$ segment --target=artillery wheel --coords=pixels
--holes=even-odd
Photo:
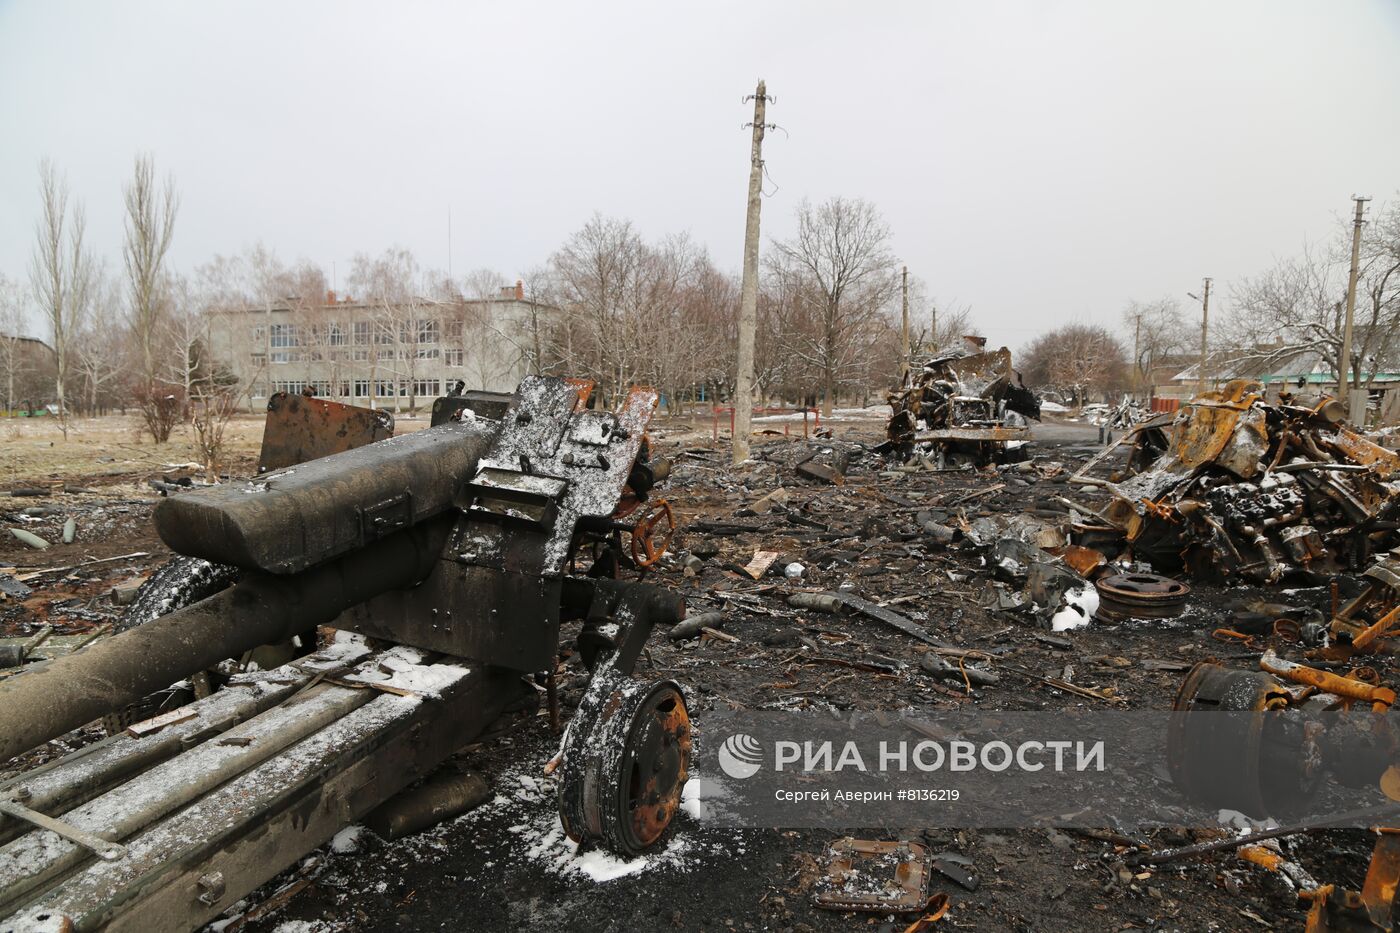
[[[568,836],[578,843],[590,839],[619,854],[632,855],[649,848],[663,836],[676,812],[687,777],[692,732],[684,697],[678,685],[668,680],[647,685],[611,672],[604,672],[597,693],[592,688],[570,726],[565,742],[559,802],[561,820]]]
[[[217,594],[235,583],[238,569],[197,558],[178,555],[156,569],[138,589],[134,599],[113,626],[114,633],[121,633]],[[167,688],[103,716],[102,722],[107,735],[115,735],[130,725],[208,695],[213,689],[213,683],[207,671],[190,678],[188,688]]]
[[[177,555],[156,569],[138,589],[136,596],[113,627],[114,633],[123,632],[199,602],[223,591],[237,582],[238,568],[183,555]],[[224,683],[226,675],[215,668],[197,673],[178,684],[152,694],[102,717],[103,726],[108,735],[115,735],[134,723],[177,708],[209,695]],[[257,648],[250,656],[262,668],[275,667],[314,648],[313,641],[304,640],[300,648],[289,642]]]
[[[134,599],[114,626],[114,633],[120,633],[221,592],[237,580],[237,568],[217,564],[198,558],[178,555],[156,569],[147,580],[140,585]]]

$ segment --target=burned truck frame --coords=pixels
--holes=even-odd
[[[577,652],[593,673],[558,760],[561,818],[570,838],[636,852],[660,839],[677,810],[687,771],[691,729],[681,688],[673,682],[642,683],[631,676],[652,626],[676,624],[685,614],[681,598],[645,583],[574,573],[581,548],[597,543],[614,556],[591,563],[600,575],[630,562],[615,544],[630,533],[637,567],[654,562],[673,526],[668,506],[647,501],[652,479],[645,430],[657,399],[650,389],[633,389],[616,412],[586,409],[586,388],[555,378],[530,377],[510,396],[481,393],[438,401],[432,427],[233,483],[174,496],[159,503],[153,519],[163,539],[178,553],[239,569],[233,587],[0,683],[0,757],[11,758],[232,656],[328,625],[369,636],[366,642],[337,642],[274,670],[237,675],[212,695],[13,778],[0,787],[0,918],[0,928],[180,930],[201,924],[438,766],[508,709],[534,699],[533,674],[554,668],[561,622],[582,619]]]
[[[966,353],[960,350],[940,352],[925,361],[911,376],[910,383],[886,393],[893,412],[887,424],[887,449],[903,461],[924,450],[932,454],[942,467],[952,461],[970,461],[978,465],[1024,459],[1011,444],[1028,440],[1030,433],[1026,418],[1040,418],[1040,402],[1024,385],[1019,374],[1012,368],[1010,351],[1003,347],[996,351]]]

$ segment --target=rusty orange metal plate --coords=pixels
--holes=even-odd
[[[1388,479],[1400,466],[1400,455],[1383,447],[1352,431],[1344,428],[1339,428],[1334,442],[1348,457],[1353,462],[1373,467],[1378,475]]]
[[[329,400],[281,392],[273,395],[269,402],[258,468],[259,474],[284,468],[360,447],[393,436],[394,422],[391,412],[347,405]]]
[[[1178,420],[1172,433],[1172,450],[1184,466],[1192,469],[1212,461],[1222,453],[1233,436],[1242,412],[1248,409],[1259,397],[1258,384],[1243,380],[1233,380],[1220,390],[1203,393],[1183,408],[1184,415]]]

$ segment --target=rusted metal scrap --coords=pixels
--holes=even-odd
[[[1199,663],[1185,678],[1175,700],[1173,717],[1168,744],[1168,761],[1175,785],[1195,801],[1263,817],[1289,817],[1319,795],[1325,775],[1353,789],[1376,785],[1390,804],[1310,820],[1291,829],[1304,831],[1359,821],[1371,824],[1394,819],[1400,792],[1400,742],[1389,714],[1396,702],[1396,692],[1361,670],[1342,675],[1302,665],[1266,651],[1260,659],[1260,671],[1229,670],[1213,663]],[[1400,883],[1400,829],[1375,825],[1377,839],[1363,887],[1357,891],[1315,882],[1303,872],[1299,895],[1311,905],[1306,924],[1307,933],[1332,933],[1343,930],[1391,930],[1395,895]],[[1278,858],[1241,853],[1241,858],[1271,869],[1289,870]],[[1210,850],[1200,845],[1143,859],[1144,864]],[[1320,714],[1337,709],[1362,713],[1360,723],[1345,716]],[[1281,833],[1254,836],[1252,842]]]
[[[1009,349],[981,352],[981,344],[973,341],[965,348],[941,351],[924,361],[913,374],[911,383],[886,393],[893,412],[887,424],[887,450],[903,462],[920,450],[936,457],[941,467],[950,462],[1013,462],[1026,458],[1016,453],[1024,448],[1011,444],[1029,440],[1028,419],[1040,419],[1040,401],[1026,388],[1019,373],[1012,368]]]
[[[860,840],[847,837],[831,843],[827,870],[814,897],[815,906],[825,909],[843,911],[870,911],[880,913],[909,913],[925,908],[930,872],[928,847],[919,842]]]
[[[1392,654],[1400,650],[1400,600],[1400,548],[1383,555],[1365,572],[1366,586],[1358,596],[1336,612],[1329,625],[1329,644],[1317,650],[1317,656],[1329,660],[1346,660],[1357,654],[1381,653]]]
[[[1142,422],[1125,437],[1132,443],[1127,476],[1109,484],[1085,475],[1097,462],[1088,463],[1071,481],[1105,485],[1116,498],[1104,514],[1123,534],[1132,556],[1167,574],[1184,570],[1198,578],[1240,578],[1273,583],[1287,574],[1303,574],[1318,579],[1344,568],[1360,569],[1374,552],[1396,545],[1400,513],[1400,457],[1345,426],[1343,408],[1332,398],[1286,394],[1278,404],[1265,403],[1260,384],[1237,379],[1218,391],[1207,392],[1176,413]]]
[[[257,470],[259,475],[359,447],[394,436],[394,420],[387,410],[358,407],[304,395],[277,392],[269,400],[262,444]]]

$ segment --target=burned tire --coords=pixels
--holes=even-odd
[[[126,631],[203,600],[220,592],[235,583],[238,569],[187,556],[176,556],[158,568],[139,588],[135,598],[115,624],[114,634]],[[108,735],[115,735],[132,724],[186,704],[212,691],[214,685],[207,672],[202,672],[186,681],[150,695],[117,711],[104,715],[102,722]]]
[[[682,792],[687,779],[691,737],[690,719],[680,687],[670,680],[646,685],[618,675],[609,678],[593,704],[582,703],[565,743],[559,805],[561,821],[568,836],[577,842],[591,841],[621,855],[636,855],[662,839],[680,805]]]
[[[114,633],[120,633],[212,596],[232,585],[237,579],[237,569],[228,565],[215,564],[200,558],[176,556],[157,569],[139,588],[133,601],[114,625]]]

